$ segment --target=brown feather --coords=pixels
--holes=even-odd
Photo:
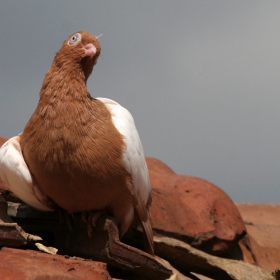
[[[138,219],[136,217],[136,220],[140,221],[140,226],[142,226],[144,233],[144,245],[147,252],[153,255],[154,255],[153,237],[153,233],[151,225],[149,213],[149,209],[151,201],[151,193],[149,196],[148,202],[146,206],[143,200],[142,199],[138,192],[137,196],[133,196],[134,200],[133,199],[135,210],[136,208],[136,214],[135,214]]]

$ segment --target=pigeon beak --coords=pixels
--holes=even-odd
[[[88,56],[92,58],[96,53],[97,51],[96,47],[92,44],[90,44],[92,43],[88,44],[84,46],[85,50],[85,56]]]

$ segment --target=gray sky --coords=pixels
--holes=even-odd
[[[106,1],[72,1],[68,0],[52,1],[1,1],[0,7],[0,135],[11,137],[21,132],[37,105],[40,88],[45,74],[52,62],[55,52],[59,50],[63,41],[75,31],[86,30],[96,35],[103,34],[101,38],[102,53],[87,84],[92,96],[108,97],[118,102],[129,110],[133,115],[147,156],[155,157],[165,162],[177,173],[191,175],[207,179],[222,188],[234,201],[243,202],[280,203],[280,131],[279,127],[280,113],[280,1],[198,1],[160,1]]]

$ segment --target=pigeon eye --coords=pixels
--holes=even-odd
[[[79,40],[81,36],[79,33],[75,33],[77,34],[72,35],[68,42],[69,45],[72,45],[79,41]]]

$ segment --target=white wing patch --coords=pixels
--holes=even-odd
[[[129,111],[116,102],[112,100],[105,98],[96,98],[104,103],[111,114],[113,122],[118,131],[124,136],[124,141],[126,145],[126,149],[124,150],[123,157],[124,163],[127,170],[131,175],[132,177],[135,195],[139,194],[146,206],[148,200],[150,191],[151,189],[150,184],[149,175],[146,163],[143,149],[139,135],[135,126],[134,120],[132,116]]]
[[[8,188],[11,191],[18,197],[25,202],[31,206],[39,210],[48,211],[54,210],[44,204],[44,196],[41,192],[33,183],[30,173],[23,157],[20,145],[20,134],[10,139],[4,143],[0,149],[0,179]]]

